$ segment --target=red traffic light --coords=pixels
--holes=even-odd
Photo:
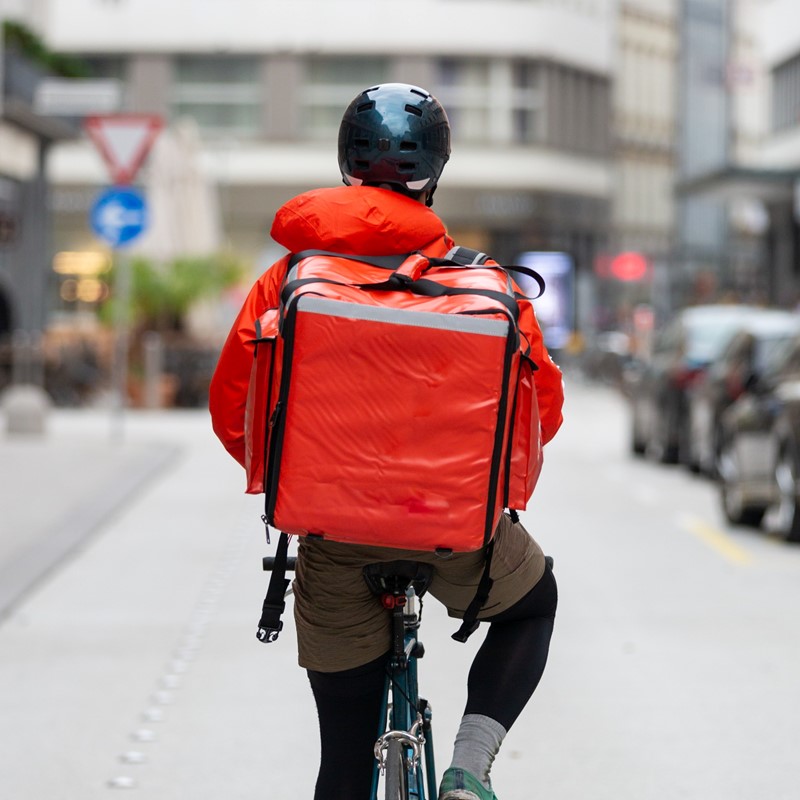
[[[636,252],[623,252],[613,257],[610,262],[609,267],[610,276],[621,281],[636,281],[645,279],[650,274],[650,262],[643,254]]]

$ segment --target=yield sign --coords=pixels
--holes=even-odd
[[[108,168],[114,184],[122,185],[131,183],[146,157],[163,125],[162,119],[158,116],[139,114],[120,114],[118,115],[92,116],[85,120],[84,126],[89,136],[97,147]]]

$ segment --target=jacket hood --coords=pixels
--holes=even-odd
[[[272,225],[271,234],[274,240],[291,252],[299,252],[306,249],[321,249],[356,255],[386,255],[407,253],[422,249],[446,235],[445,225],[432,210],[418,202],[393,191],[374,187],[341,186],[314,190],[300,195],[287,202],[277,213]]]

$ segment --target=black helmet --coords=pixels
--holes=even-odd
[[[445,111],[439,102],[425,90],[408,84],[388,83],[365,90],[350,103],[342,119],[338,142],[338,160],[344,182],[349,185],[388,185],[412,196],[427,190],[429,206],[440,175],[450,155],[450,127]]]

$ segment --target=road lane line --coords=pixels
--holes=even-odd
[[[750,565],[753,560],[751,554],[741,547],[726,533],[700,519],[692,517],[682,517],[680,521],[683,528],[728,560],[741,565]]]

